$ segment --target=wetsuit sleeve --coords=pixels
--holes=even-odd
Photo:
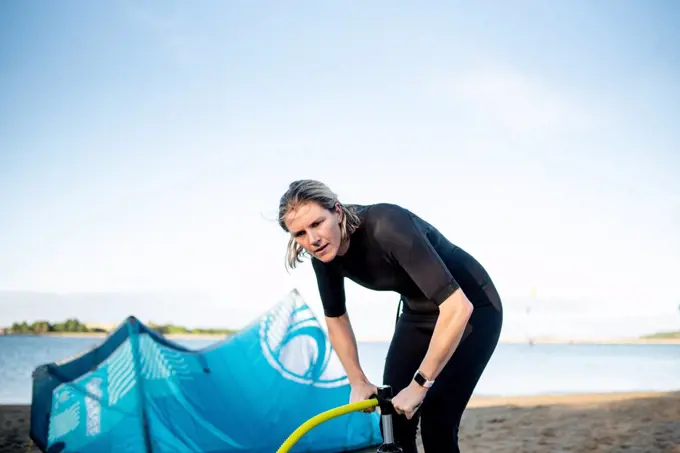
[[[431,243],[422,227],[418,224],[409,211],[396,205],[385,204],[375,206],[371,215],[374,230],[374,239],[392,261],[405,271],[428,299],[439,305],[443,302],[460,287]]]
[[[316,276],[319,293],[325,316],[330,317],[338,317],[346,313],[346,299],[344,287],[344,277],[333,263],[326,264],[314,258],[311,261]]]

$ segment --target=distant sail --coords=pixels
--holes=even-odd
[[[293,290],[267,313],[240,332],[217,344],[198,351],[188,349],[161,336],[133,317],[129,318],[97,347],[69,360],[40,366],[34,371],[30,437],[43,452],[99,453],[104,451],[163,453],[194,452],[274,452],[297,427],[313,416],[349,402],[349,387],[346,375],[319,322],[297,291]],[[378,413],[356,412],[333,419],[314,428],[295,445],[291,452],[322,453],[346,452],[381,444]]]

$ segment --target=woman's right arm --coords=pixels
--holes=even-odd
[[[328,329],[329,338],[332,346],[335,350],[343,367],[347,374],[350,384],[367,383],[368,379],[361,368],[358,353],[357,343],[348,314],[346,313],[338,317],[326,317],[326,321]]]
[[[371,383],[361,368],[359,359],[356,339],[347,312],[342,315],[337,317],[326,317],[329,339],[342,365],[346,372],[350,385],[350,403],[366,400],[378,391],[377,387]],[[367,408],[362,411],[368,413],[373,412],[376,408]]]
[[[357,343],[346,308],[344,285],[344,278],[337,268],[331,263],[325,264],[313,258],[312,263],[316,275],[319,292],[323,306],[329,339],[332,347],[337,355],[347,375],[351,388],[350,403],[366,399],[377,392],[377,387],[371,383],[361,368],[359,361]],[[366,410],[366,412],[371,412],[373,408]]]

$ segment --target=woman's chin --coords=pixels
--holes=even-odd
[[[337,250],[334,248],[329,244],[326,248],[320,251],[315,253],[314,256],[319,260],[323,262],[327,262],[331,261],[335,258]]]

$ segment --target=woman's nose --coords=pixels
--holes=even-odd
[[[320,238],[319,237],[315,232],[311,231],[308,234],[309,239],[312,244],[316,244],[318,243]]]

